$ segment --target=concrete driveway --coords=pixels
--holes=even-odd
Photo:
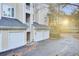
[[[46,40],[38,42],[37,42],[33,45],[31,47],[27,46],[22,47],[15,50],[10,51],[3,53],[0,54],[0,55],[13,56],[78,56],[79,54],[79,37],[78,37],[79,35],[75,34],[75,35],[77,38],[74,38],[74,35],[68,34],[63,34],[62,38],[61,39],[53,40],[48,39],[50,40]],[[35,45],[35,46],[34,47],[34,45]]]
[[[74,36],[67,35],[66,37],[66,34],[63,38],[56,40],[47,40],[38,42],[38,44],[36,48],[29,52],[25,53],[24,52],[24,56],[75,56],[79,55],[79,40],[73,37]]]

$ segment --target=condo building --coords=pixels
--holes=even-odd
[[[0,52],[2,52],[17,48],[28,44],[28,43],[31,44],[32,42],[36,42],[48,39],[49,37],[49,32],[48,21],[48,17],[47,15],[49,10],[48,9],[48,4],[44,4],[43,2],[43,4],[39,3],[0,3]]]

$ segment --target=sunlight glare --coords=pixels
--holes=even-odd
[[[67,26],[69,23],[68,19],[66,19],[62,22],[62,26],[63,25]]]

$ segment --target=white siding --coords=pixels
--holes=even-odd
[[[1,18],[1,2],[0,4],[0,20]]]
[[[8,44],[9,42],[8,47],[10,48],[14,48],[19,47],[25,44],[24,33],[22,32],[18,32],[20,33],[9,33],[8,35],[8,39],[9,41]]]
[[[33,4],[35,5],[34,10],[35,14],[34,12],[34,21],[38,22],[40,24],[48,25],[48,16],[47,18],[48,10],[48,4],[44,4],[43,2],[43,4],[37,3],[38,4]]]
[[[2,12],[1,16],[5,17],[14,18],[16,17],[16,3],[3,3],[1,4],[2,8],[1,10]],[[14,17],[11,16],[12,12],[11,9],[9,12],[8,8],[14,8]],[[4,16],[4,12],[3,12],[4,10],[6,14],[10,14],[10,16],[8,15]]]
[[[2,48],[2,33],[0,33],[0,52]]]
[[[48,25],[48,21],[47,14],[47,9],[45,8],[41,10],[37,13],[39,14],[38,23],[46,25]]]
[[[26,23],[26,20],[25,17],[26,19],[25,14],[26,10],[24,9],[26,8],[24,3],[20,3],[16,4],[16,18],[21,21],[21,22]]]

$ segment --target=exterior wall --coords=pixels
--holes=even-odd
[[[0,50],[2,50],[2,33],[0,33]]]
[[[41,3],[43,4],[39,3],[35,3],[34,5],[33,3],[33,10],[34,12],[33,17],[33,21],[43,25],[47,25],[48,27],[48,16],[47,15],[49,10],[48,9],[48,4]],[[32,33],[33,31],[33,41],[39,41],[44,40],[49,38],[49,30],[35,30],[34,27]]]
[[[10,6],[14,8],[14,18],[18,19],[19,20],[24,23],[26,23],[25,20],[25,4],[23,3],[2,3],[1,6],[5,5],[6,7],[6,5]],[[3,15],[4,14],[0,15],[3,16]],[[10,18],[11,18],[11,17],[10,16]]]
[[[31,10],[30,19],[30,25],[31,33],[30,42],[34,41],[33,40],[33,25],[32,27],[33,21],[33,12],[34,14],[33,7],[33,3],[31,3],[30,6],[30,12]]]
[[[9,48],[8,47],[8,35],[7,31],[1,32],[2,34],[2,50]]]
[[[0,4],[0,20],[1,18],[1,2]]]
[[[27,36],[27,33],[26,35],[27,30],[0,30],[0,32],[2,36],[1,35],[2,39],[0,37],[0,43],[1,41],[0,46],[0,52],[1,52],[11,49],[17,48],[22,46],[26,44],[27,42],[27,38],[26,40]],[[1,5],[0,3],[1,8],[0,6],[0,11],[2,11],[2,9],[3,5],[7,6],[6,5],[10,6],[14,8],[14,12],[15,16],[13,17],[8,17],[11,18],[16,18],[21,21],[21,22],[26,24],[25,17],[25,4],[23,3],[2,3]],[[19,41],[20,38],[16,36],[20,35],[21,38],[22,34],[21,36],[19,33],[25,33],[22,35],[25,37],[23,37],[24,39],[20,41]],[[15,36],[15,38],[16,39],[18,39],[18,42],[16,42],[16,40],[14,40],[14,38],[13,39],[12,36],[13,35],[14,37],[14,35],[15,34],[18,33],[18,35]],[[0,17],[2,17],[3,15],[3,13],[0,13]],[[12,41],[14,41],[13,43],[15,43],[13,44],[10,42]],[[16,44],[14,47],[12,46],[15,44]],[[8,34],[10,33],[14,33],[13,34]],[[10,36],[11,36],[12,37],[8,37]],[[5,17],[6,16],[4,16],[4,17]]]
[[[33,12],[34,14],[33,8],[33,4],[31,2],[29,8],[31,9],[27,9],[25,6],[25,14],[26,13],[30,14],[30,20],[29,24],[27,23],[26,23],[28,26],[27,32],[30,32],[30,42],[34,41],[33,40],[33,25],[32,27],[33,21]],[[24,5],[26,6],[28,5]],[[25,17],[27,17],[26,15]],[[26,19],[25,20],[26,22]]]
[[[35,21],[41,24],[48,25],[48,16],[47,15],[49,10],[48,9],[48,4],[43,4],[45,3],[40,4],[42,3],[36,3],[38,4],[34,4],[34,9],[35,7],[34,12],[35,10],[34,15],[34,21]]]
[[[33,5],[34,4],[30,3],[30,11],[29,9],[30,13],[26,11],[25,13],[31,14],[30,15],[30,21],[29,25],[26,23],[29,27],[28,27],[27,31],[30,32],[31,32],[32,28],[33,20]],[[27,10],[26,7],[25,9]],[[27,17],[27,16],[26,15],[26,17]],[[25,20],[26,20],[26,19],[25,18]]]
[[[48,8],[47,4],[40,4],[41,8],[40,6],[41,11],[40,9],[38,13],[39,18],[38,23],[46,25],[48,25],[48,18],[47,14],[48,12]],[[41,19],[41,20],[40,21],[40,19]]]
[[[14,16],[15,17],[10,17],[9,15],[9,18],[16,18],[16,4],[14,3],[1,3],[1,12],[3,8],[3,5],[6,10],[8,10],[6,8],[10,7],[14,8],[14,13],[15,11]],[[7,17],[8,16],[4,16],[2,12],[1,16]]]
[[[2,30],[0,32],[2,34],[2,40],[1,41],[2,44],[1,44],[0,52],[6,51],[6,50],[14,49],[14,48],[17,48],[26,45],[27,41],[26,41],[26,32],[24,30],[23,31],[22,30]],[[22,35],[18,36],[18,38],[17,38],[16,32],[18,35],[19,33],[25,33],[23,34],[24,37],[21,39],[21,37]],[[20,37],[21,41],[19,40],[19,37]],[[13,41],[12,43],[11,41]],[[14,33],[12,34],[12,33]],[[13,35],[13,34],[15,34]],[[16,40],[16,39],[18,39]],[[22,40],[22,39],[24,39]],[[15,35],[15,36],[14,35]],[[14,39],[15,38],[15,39]],[[16,45],[15,45],[16,44]]]
[[[26,13],[29,13],[30,14],[30,25],[29,25],[29,28],[27,30],[24,30],[22,31],[22,30],[6,30],[4,31],[4,30],[0,30],[1,33],[2,33],[2,48],[1,48],[2,50],[0,50],[0,52],[5,51],[10,49],[14,49],[8,46],[8,43],[11,43],[8,41],[8,37],[9,36],[8,33],[13,32],[16,33],[16,32],[23,32],[24,33],[24,40],[23,41],[25,42],[23,44],[19,44],[19,46],[18,47],[25,45],[28,42],[26,41],[27,39],[26,38],[27,38],[27,34],[25,33],[30,32],[32,34],[30,35],[30,42],[34,41],[35,40],[35,41],[45,40],[45,39],[48,39],[48,36],[49,36],[48,30],[39,30],[39,31],[36,31],[35,29],[34,30],[32,25],[35,20],[37,22],[41,24],[48,25],[47,13],[48,13],[47,5],[46,4],[35,4],[35,6],[37,6],[38,8],[43,8],[38,10],[34,8],[34,4],[33,4],[32,3],[30,4],[30,11],[27,11],[27,9],[26,9],[26,4],[25,3],[3,3],[3,4],[1,4],[1,7],[2,5],[8,5],[11,6],[15,8],[15,17],[14,18],[16,18],[21,21],[21,22],[25,24],[28,24],[26,23]],[[1,16],[4,16],[2,14],[0,14]],[[38,34],[37,35],[35,33],[37,33],[38,32]],[[14,48],[17,48],[17,47],[14,47]],[[36,13],[35,11],[37,11]],[[38,36],[38,38],[36,36]],[[44,8],[44,7],[46,7]],[[37,39],[39,39],[37,40]],[[40,35],[41,35],[41,36]],[[17,38],[18,39],[18,38]],[[6,40],[5,40],[6,39]],[[10,44],[9,44],[10,45]]]
[[[26,21],[25,16],[25,4],[23,3],[16,3],[16,18],[20,20],[22,22],[26,24],[26,22],[25,19]]]

